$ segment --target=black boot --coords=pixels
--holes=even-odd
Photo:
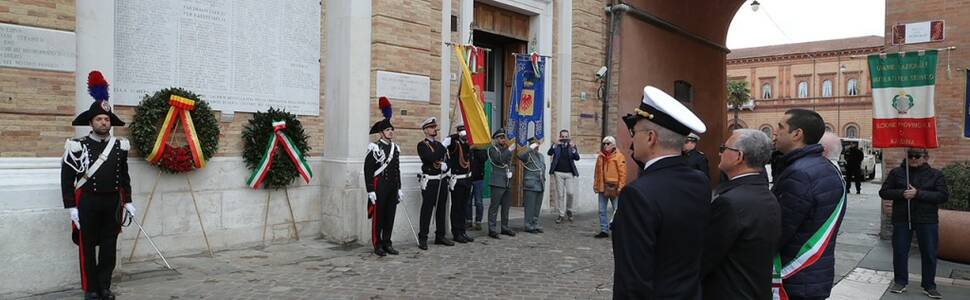
[[[102,289],[100,293],[100,299],[103,300],[115,300],[115,295],[110,291],[112,290],[105,288],[107,289]]]
[[[422,250],[428,250],[427,240],[425,239],[420,239],[418,243],[418,248]]]
[[[399,253],[400,252],[395,249],[394,249],[391,242],[389,240],[387,243],[386,241],[383,248],[386,253],[392,255],[398,255]]]
[[[84,300],[99,300],[100,298],[99,294],[96,292],[87,292],[86,291]]]
[[[453,232],[453,239],[452,239],[454,242],[461,243],[463,244],[468,242],[460,233],[458,234],[454,234]]]
[[[386,256],[386,253],[383,247],[379,246],[375,248],[374,253],[375,254],[381,257]]]
[[[462,237],[468,242],[474,242],[474,239],[471,237],[466,234],[468,233],[462,233]]]

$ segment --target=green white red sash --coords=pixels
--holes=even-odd
[[[801,248],[793,260],[784,265],[782,264],[780,255],[776,255],[773,266],[772,287],[773,299],[778,300],[787,300],[788,296],[784,289],[782,281],[792,276],[815,263],[824,253],[829,246],[833,238],[837,233],[837,225],[844,210],[847,195],[844,189],[842,196],[835,209],[825,222],[810,238]]]
[[[255,190],[264,182],[270,171],[277,149],[282,148],[283,152],[289,156],[297,170],[304,180],[308,183],[312,177],[312,172],[308,164],[300,151],[289,137],[283,131],[286,127],[285,121],[273,121],[274,133],[268,142],[260,163],[246,183]]]
[[[163,122],[151,152],[147,157],[148,161],[153,164],[157,164],[161,160],[166,147],[166,143],[169,139],[176,123],[181,120],[185,137],[194,161],[194,168],[205,168],[206,162],[201,147],[200,142],[195,130],[191,115],[191,111],[195,108],[196,101],[176,95],[171,95],[169,101],[170,107]]]

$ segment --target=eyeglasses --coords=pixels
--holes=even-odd
[[[740,153],[742,153],[743,152],[738,149],[732,148],[722,144],[722,145],[719,146],[719,153],[724,153],[726,149],[727,150],[731,150]]]
[[[919,159],[925,156],[921,154],[910,154],[909,153],[908,158],[913,159]]]

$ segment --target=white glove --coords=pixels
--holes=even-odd
[[[448,170],[448,165],[446,163],[442,163],[440,168],[442,172],[447,172]]]
[[[375,192],[369,192],[368,194],[368,198],[371,204],[376,204],[376,201],[377,197]]]
[[[136,211],[136,209],[133,203],[126,203],[124,206],[127,211],[133,216],[135,215]]]
[[[509,147],[508,149],[511,151],[515,151],[517,144],[516,142],[512,142]]]
[[[539,148],[539,144],[538,143],[534,143],[529,146],[534,150],[537,150]]]
[[[442,144],[446,147],[450,146],[451,142],[451,137],[449,136],[443,140]]]
[[[403,201],[404,197],[404,193],[403,191],[399,189],[398,192],[398,196],[399,196],[398,200],[401,201]]]
[[[513,175],[514,174],[510,171],[507,171],[506,174],[508,179],[511,179]]]
[[[71,207],[73,208],[69,208],[70,213],[70,217],[72,221],[79,230],[81,227],[79,223],[79,213],[77,208],[75,207]]]

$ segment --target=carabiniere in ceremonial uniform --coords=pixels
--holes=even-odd
[[[370,128],[370,134],[379,134],[380,138],[377,142],[369,144],[364,164],[364,174],[365,186],[368,193],[368,216],[372,221],[372,243],[375,255],[382,256],[387,254],[396,255],[400,253],[393,248],[391,240],[397,205],[402,197],[399,165],[400,147],[393,142],[394,134],[394,126],[389,122],[392,115],[390,104],[386,97],[380,97],[379,105],[386,119],[377,122]]]
[[[89,92],[96,100],[89,109],[76,117],[72,123],[73,126],[91,126],[93,130],[86,136],[67,140],[61,170],[61,186],[64,207],[70,210],[72,222],[72,239],[79,247],[79,261],[82,289],[85,293],[85,299],[115,299],[110,289],[112,273],[116,262],[115,258],[117,239],[126,215],[124,210],[134,213],[134,207],[131,203],[131,192],[127,161],[130,146],[126,139],[113,137],[110,132],[111,127],[126,125],[112,111],[108,101],[107,83],[99,71],[93,71],[88,75]]]

